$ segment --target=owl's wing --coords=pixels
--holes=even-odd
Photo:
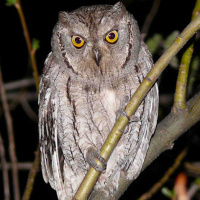
[[[45,182],[49,182],[52,187],[59,193],[59,191],[65,194],[64,192],[62,172],[63,170],[63,155],[62,151],[61,146],[58,139],[58,121],[57,117],[58,113],[58,106],[56,102],[58,101],[56,93],[56,89],[54,84],[52,84],[57,78],[59,74],[59,66],[55,62],[53,58],[52,53],[50,53],[45,62],[45,65],[42,77],[40,83],[39,100],[38,98],[39,104],[39,136],[40,144],[41,158],[42,172]]]
[[[153,134],[155,130],[157,122],[158,110],[158,103],[159,99],[158,92],[158,87],[156,82],[143,101],[144,105],[143,112],[141,120],[141,127],[139,131],[137,143],[137,147],[136,151],[134,150],[133,150],[134,154],[135,155],[130,155],[129,159],[126,165],[131,167],[127,170],[129,171],[128,178],[131,179],[135,179],[139,175],[148,149],[151,137]],[[141,46],[142,44],[141,49],[138,61],[138,75],[141,80],[142,81],[147,74],[149,72],[153,65],[153,63],[151,55],[145,44],[142,41]],[[136,148],[133,145],[133,149]]]

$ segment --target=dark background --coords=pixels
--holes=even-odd
[[[32,77],[32,67],[31,69],[27,48],[18,14],[14,6],[10,7],[5,6],[5,1],[0,0],[0,18],[1,22],[0,31],[0,63],[5,83],[29,77]],[[36,56],[39,73],[40,75],[42,70],[44,61],[49,52],[51,51],[50,42],[52,30],[56,22],[59,11],[70,11],[84,5],[103,4],[113,4],[118,1],[82,1],[78,0],[74,1],[50,1],[28,0],[30,1],[21,0],[22,5],[31,38],[37,38],[40,42],[40,49],[37,51]],[[162,154],[148,169],[143,172],[137,180],[133,182],[129,189],[121,199],[136,199],[150,188],[153,184],[159,180],[167,169],[171,166],[179,152],[186,146],[189,145],[190,149],[186,159],[188,161],[195,161],[200,159],[199,152],[199,145],[200,143],[198,134],[200,126],[198,123],[175,143],[175,147],[172,151],[168,151]],[[147,39],[155,33],[161,33],[165,39],[170,33],[175,30],[182,31],[190,21],[191,14],[196,0],[185,1],[179,0],[162,0],[160,6],[159,10],[150,28]],[[19,103],[11,113],[13,118],[15,138],[16,142],[16,150],[18,161],[22,162],[33,161],[34,157],[34,151],[36,150],[38,142],[38,132],[37,123],[28,118],[21,105]],[[144,22],[146,16],[150,10],[153,2],[152,0],[134,0],[130,1],[126,0],[124,3],[129,11],[133,14],[141,28]],[[51,189],[49,185],[44,183],[40,171],[35,181],[34,188],[31,199],[56,199],[56,195],[55,191]],[[177,69],[169,67],[164,73],[160,85],[160,94],[168,93],[173,95],[175,88],[177,73]],[[7,160],[9,160],[7,134],[3,113],[1,108],[0,113],[0,131],[4,140],[7,153]],[[21,194],[23,194],[28,175],[28,171],[23,171],[19,173]],[[166,186],[172,190],[175,178],[178,172],[184,171],[183,164],[176,173],[171,177]],[[170,102],[168,106],[162,108],[162,114],[159,119],[169,113],[172,105]],[[0,199],[4,199],[3,192],[3,187],[2,174],[0,170]],[[33,110],[37,113],[37,101],[35,100],[29,102]],[[151,199],[167,199],[159,192]],[[197,45],[194,54],[199,55],[199,49]],[[28,87],[28,90],[34,92],[36,87]],[[196,86],[194,93],[198,91],[200,87]],[[12,179],[10,179],[10,185],[12,185]],[[177,55],[181,57],[181,52]],[[157,57],[153,59],[156,61]]]

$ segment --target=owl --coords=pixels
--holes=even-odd
[[[58,21],[53,31],[51,43],[52,50],[47,57],[40,82],[39,97],[39,136],[41,156],[41,165],[43,177],[45,182],[49,182],[52,188],[56,190],[57,194],[59,200],[71,200],[75,194],[90,166],[94,167],[98,171],[102,171],[93,191],[103,191],[108,196],[112,196],[118,188],[120,178],[123,174],[129,180],[135,179],[140,173],[149,145],[150,139],[155,129],[157,121],[158,101],[158,88],[156,83],[151,89],[135,113],[130,119],[129,123],[115,149],[106,164],[104,158],[100,154],[100,149],[119,116],[126,115],[124,109],[130,99],[142,81],[153,65],[152,57],[143,41],[141,39],[139,29],[136,21],[120,1],[114,5],[97,5],[82,7],[70,12],[60,12]],[[96,159],[102,163],[102,166],[96,164]]]

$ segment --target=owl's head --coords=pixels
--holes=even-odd
[[[79,80],[96,83],[97,82],[109,82],[118,81],[132,71],[133,68],[137,61],[140,48],[140,35],[137,24],[132,15],[127,11],[122,3],[119,2],[114,5],[98,5],[87,7],[82,7],[71,12],[60,12],[58,22],[54,28],[52,40],[52,51],[54,56],[58,63],[62,65],[62,67],[66,68],[66,72],[73,78]]]

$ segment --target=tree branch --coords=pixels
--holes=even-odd
[[[182,114],[172,113],[172,112],[164,119],[158,124],[155,134],[151,141],[150,145],[142,170],[143,170],[151,164],[160,154],[166,150],[171,149],[172,149],[175,140],[178,138],[185,132],[200,120],[200,91],[198,94],[194,96],[191,100],[188,101],[187,105],[189,110],[188,113],[184,112]],[[113,200],[114,196],[116,198],[114,199],[119,199],[133,181],[134,180],[128,180],[121,174],[119,185],[119,188],[112,197],[107,197],[104,193],[92,194],[93,195],[91,199],[100,200],[104,199],[105,200]]]
[[[182,114],[174,113],[171,112],[169,115],[158,124],[155,135],[154,136],[151,141],[149,149],[143,166],[143,170],[153,161],[164,151],[168,149],[172,149],[173,145],[173,142],[178,138],[185,132],[200,120],[200,92],[187,102],[188,112],[188,113],[183,112]]]
[[[137,200],[146,200],[152,198],[152,197],[156,192],[160,190],[163,185],[169,180],[170,176],[174,173],[181,163],[183,159],[186,155],[188,150],[188,148],[185,148],[185,149],[181,151],[181,152],[177,157],[175,160],[174,164],[165,172],[163,177],[149,189],[150,190],[146,192]]]
[[[183,54],[181,61],[181,63],[179,67],[179,71],[176,85],[176,89],[174,97],[174,103],[172,111],[176,112],[179,110],[183,110],[181,109],[187,110],[186,103],[186,94],[187,82],[189,71],[190,63],[191,61],[194,48],[194,43],[192,43],[185,51]],[[200,6],[200,0],[197,0],[194,8],[191,20],[194,20],[197,15],[199,14]]]
[[[143,35],[143,40],[145,39],[146,35],[147,35],[151,24],[152,24],[153,20],[156,15],[160,5],[161,1],[162,0],[154,0],[154,2],[150,11],[148,15],[147,15],[141,31],[141,32],[144,36]]]
[[[23,195],[22,200],[29,200],[33,189],[33,185],[35,180],[36,175],[39,169],[40,163],[40,155],[39,146],[38,144],[37,151],[35,153],[35,159],[32,165],[32,167],[29,173],[29,174],[25,190]]]
[[[17,163],[18,169],[19,170],[30,170],[32,167],[33,163],[31,162],[19,162]],[[12,164],[7,162],[4,167],[3,164],[0,164],[0,171],[2,169],[3,171],[3,168],[7,168],[5,169],[10,170],[12,169]],[[0,140],[0,144],[1,146],[1,142]],[[1,141],[1,137],[0,139]]]
[[[32,47],[31,41],[27,26],[25,19],[24,14],[22,9],[20,0],[16,0],[16,3],[15,1],[14,5],[18,12],[22,26],[24,33],[27,45],[31,60],[33,70],[33,74],[36,84],[37,91],[39,91],[39,78],[37,66],[35,56],[36,49]]]
[[[14,196],[15,200],[19,200],[20,198],[19,182],[18,177],[17,159],[15,149],[15,141],[14,136],[13,123],[9,108],[8,104],[5,90],[2,76],[1,69],[0,67],[0,91],[3,108],[5,116],[8,133],[9,143],[9,152],[12,165],[13,184],[14,192]]]
[[[2,166],[3,175],[4,189],[4,196],[5,200],[9,200],[10,198],[9,180],[8,173],[7,164],[5,156],[5,152],[4,143],[0,132],[0,154]]]
[[[5,89],[6,91],[20,89],[26,87],[33,86],[35,84],[35,80],[32,78],[25,78],[25,79],[14,81],[7,83],[5,83]]]
[[[126,107],[125,111],[128,117],[132,116],[135,112],[139,106],[143,99],[145,97],[152,86],[171,60],[185,44],[200,28],[200,15],[198,15],[183,31],[161,57],[154,66],[144,79],[142,83],[138,88],[129,102]],[[113,128],[107,138],[100,151],[101,156],[107,161],[118,142],[122,135],[122,132],[128,123],[129,121],[127,117],[121,115],[117,120]],[[93,188],[101,173],[97,171],[92,167],[90,167],[77,192],[74,197],[74,200],[83,200],[87,199]]]

